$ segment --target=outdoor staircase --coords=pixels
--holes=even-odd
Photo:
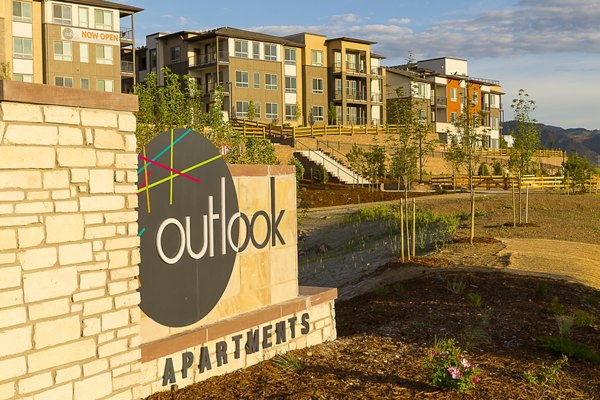
[[[368,185],[372,183],[328,155],[321,151],[309,150],[297,151],[295,155],[299,155],[303,158],[309,160],[316,165],[320,165],[324,167],[327,172],[341,183],[348,184]]]

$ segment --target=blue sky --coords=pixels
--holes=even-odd
[[[387,57],[385,65],[403,64],[410,50],[419,59],[447,56],[469,59],[469,75],[476,77],[500,80],[506,94],[503,99],[506,120],[512,119],[510,104],[520,88],[524,88],[537,103],[537,109],[533,115],[542,123],[570,128],[600,129],[600,0],[477,0],[424,0],[405,2],[394,0],[304,0],[299,2],[275,1],[252,2],[235,0],[216,2],[203,2],[187,0],[130,0],[121,2],[145,8],[143,12],[136,15],[136,40],[142,45],[146,34],[160,31],[203,30],[224,26],[229,26],[279,35],[285,35],[305,31],[325,34],[329,37],[348,36],[375,41],[374,51]],[[293,13],[290,8],[285,4],[294,4]]]

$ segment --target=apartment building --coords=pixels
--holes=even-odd
[[[387,122],[391,124],[402,124],[397,115],[390,111],[393,102],[401,96],[406,99],[410,99],[412,103],[413,109],[418,115],[418,120],[424,123],[432,124],[434,120],[432,112],[432,91],[430,82],[421,75],[409,70],[397,68],[385,68],[386,100],[387,118]]]
[[[372,53],[370,48],[375,42],[345,37],[341,37],[327,40],[329,75],[329,80],[330,99],[334,102],[338,119],[337,123],[344,124],[380,124],[385,122],[384,91],[384,71],[381,67],[381,61],[384,57]]]
[[[468,60],[450,57],[442,57],[424,60],[411,64],[388,69],[388,74],[395,76],[388,83],[391,90],[401,84],[407,85],[406,81],[415,82],[418,91],[429,92],[430,108],[428,120],[432,122],[439,140],[444,143],[450,143],[451,136],[456,134],[454,123],[468,108],[475,119],[481,119],[479,130],[483,138],[482,143],[484,147],[498,148],[500,144],[501,132],[502,109],[501,98],[503,94],[499,81],[472,77],[468,75]],[[424,83],[429,83],[429,89],[419,87]],[[405,79],[400,79],[397,75],[404,75]]]
[[[146,46],[136,52],[138,79],[143,80],[151,70],[157,73],[159,84],[164,84],[161,69],[166,66],[179,75],[189,75],[197,80],[205,97],[204,105],[208,111],[215,89],[220,85],[224,91],[224,111],[231,116],[241,118],[247,117],[250,104],[254,105],[256,120],[267,123],[298,125],[320,125],[328,123],[352,124],[381,123],[385,120],[383,71],[381,67],[381,57],[371,53],[370,48],[373,42],[349,38],[328,39],[323,35],[305,32],[285,37],[280,37],[228,27],[202,32],[181,31],[169,34],[159,32],[146,37]],[[329,103],[335,104],[337,117],[335,121],[328,117]]]
[[[0,51],[0,62],[10,65],[12,80],[86,89],[112,92],[131,91],[135,82],[133,15],[143,9],[135,7],[99,0],[73,0],[65,1],[43,0],[0,0],[0,35],[3,45]]]

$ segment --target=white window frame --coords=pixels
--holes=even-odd
[[[247,101],[236,101],[236,117],[239,118],[247,118],[247,115],[249,106],[249,102]]]
[[[265,73],[265,89],[268,90],[277,90],[278,83],[277,82],[277,75],[275,74],[271,74],[267,73],[266,75]],[[273,82],[274,79],[274,84]]]
[[[260,73],[258,72],[254,72],[253,75],[253,88],[258,89],[260,88]]]
[[[110,92],[114,92],[114,81],[112,80],[97,80],[96,83],[96,89],[97,91]],[[110,90],[106,89],[110,88]]]
[[[235,57],[248,58],[248,41],[246,40],[235,40],[234,43],[234,55]],[[238,46],[239,44],[239,48],[238,50]]]
[[[12,79],[15,81],[30,83],[33,83],[33,75],[29,74],[19,74],[13,73],[12,75]]]
[[[248,72],[246,71],[236,71],[236,87],[243,88],[247,88],[249,87],[249,83],[248,78],[249,80]]]
[[[12,11],[12,20],[18,22],[32,22],[32,3],[23,1],[13,0],[12,3],[13,8]],[[19,4],[20,15],[16,15],[16,9],[15,4]]]
[[[89,28],[89,8],[87,7],[78,7],[78,23],[79,27],[82,27]],[[81,17],[84,16],[83,18]]]
[[[17,37],[13,37],[13,57],[20,59],[33,59],[33,42],[32,38]],[[17,42],[20,42],[21,52],[17,52],[16,47],[17,49]],[[26,49],[27,46],[30,49]]]
[[[59,76],[55,76],[54,83],[55,81],[55,86],[68,87],[73,87],[73,81],[72,77]],[[61,79],[63,84],[61,85],[58,84],[58,80]],[[70,82],[70,84],[65,84],[68,82]]]
[[[311,119],[314,121],[324,121],[325,117],[324,116],[324,107],[322,106],[313,106],[311,110],[312,116],[311,114]]]
[[[323,51],[321,50],[313,50],[315,49],[311,50],[311,65],[314,66],[323,66]]]
[[[285,120],[287,121],[291,121],[296,119],[297,105],[295,104],[285,104]]]
[[[268,119],[278,119],[278,104],[276,103],[266,103],[266,108],[265,117]]]
[[[292,76],[285,76],[285,92],[288,93],[296,93],[297,91],[297,78]]]
[[[80,62],[83,63],[89,63],[89,44],[87,43],[80,43]]]
[[[268,43],[264,44],[264,59],[267,61],[277,61],[277,45],[275,44],[266,44]],[[273,53],[274,50],[274,55]]]
[[[455,102],[456,101],[458,100],[458,89],[456,88],[450,88],[450,100]]]
[[[90,89],[90,79],[85,77],[81,77],[83,78],[80,78],[80,88],[82,89],[86,89],[86,90]],[[87,87],[84,87],[84,81],[88,82],[87,83]]]
[[[72,25],[72,6],[64,4],[59,4],[55,3],[53,6],[53,18],[52,20],[54,24],[65,25]],[[64,10],[68,10],[68,17],[64,17]],[[61,10],[60,17],[57,17],[57,10]]]
[[[252,50],[253,50],[252,54],[252,58],[255,59],[260,59],[260,42],[252,42]]]
[[[94,9],[94,25],[95,29],[107,30],[112,31],[114,26],[113,15],[113,11],[101,9]],[[101,16],[101,22],[98,21],[98,16]],[[107,24],[106,17],[110,16]]]
[[[61,61],[72,61],[72,41],[54,41],[54,60]],[[57,45],[60,45],[60,52],[57,52]]]
[[[324,93],[324,82],[322,78],[313,78],[312,81],[312,93],[316,94],[320,94]]]
[[[107,45],[96,45],[96,64],[100,64],[111,65],[113,64],[113,46]]]
[[[296,65],[297,61],[297,56],[296,49],[294,48],[285,48],[284,53],[284,63],[290,65]]]

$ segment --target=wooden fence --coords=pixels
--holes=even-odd
[[[522,182],[522,187],[528,187],[531,189],[542,189],[540,190],[553,189],[566,190],[567,188],[573,188],[574,183],[572,179],[567,179],[563,176],[532,176],[528,175],[523,177]],[[495,189],[502,189],[507,190],[511,189],[512,185],[518,186],[518,179],[515,177],[493,176],[475,176],[473,182],[475,188],[484,188],[488,190]],[[430,177],[432,186],[446,189],[459,188],[469,188],[469,183],[468,176],[464,175],[443,175]],[[600,192],[600,176],[595,176],[585,182],[586,191],[596,193]]]

